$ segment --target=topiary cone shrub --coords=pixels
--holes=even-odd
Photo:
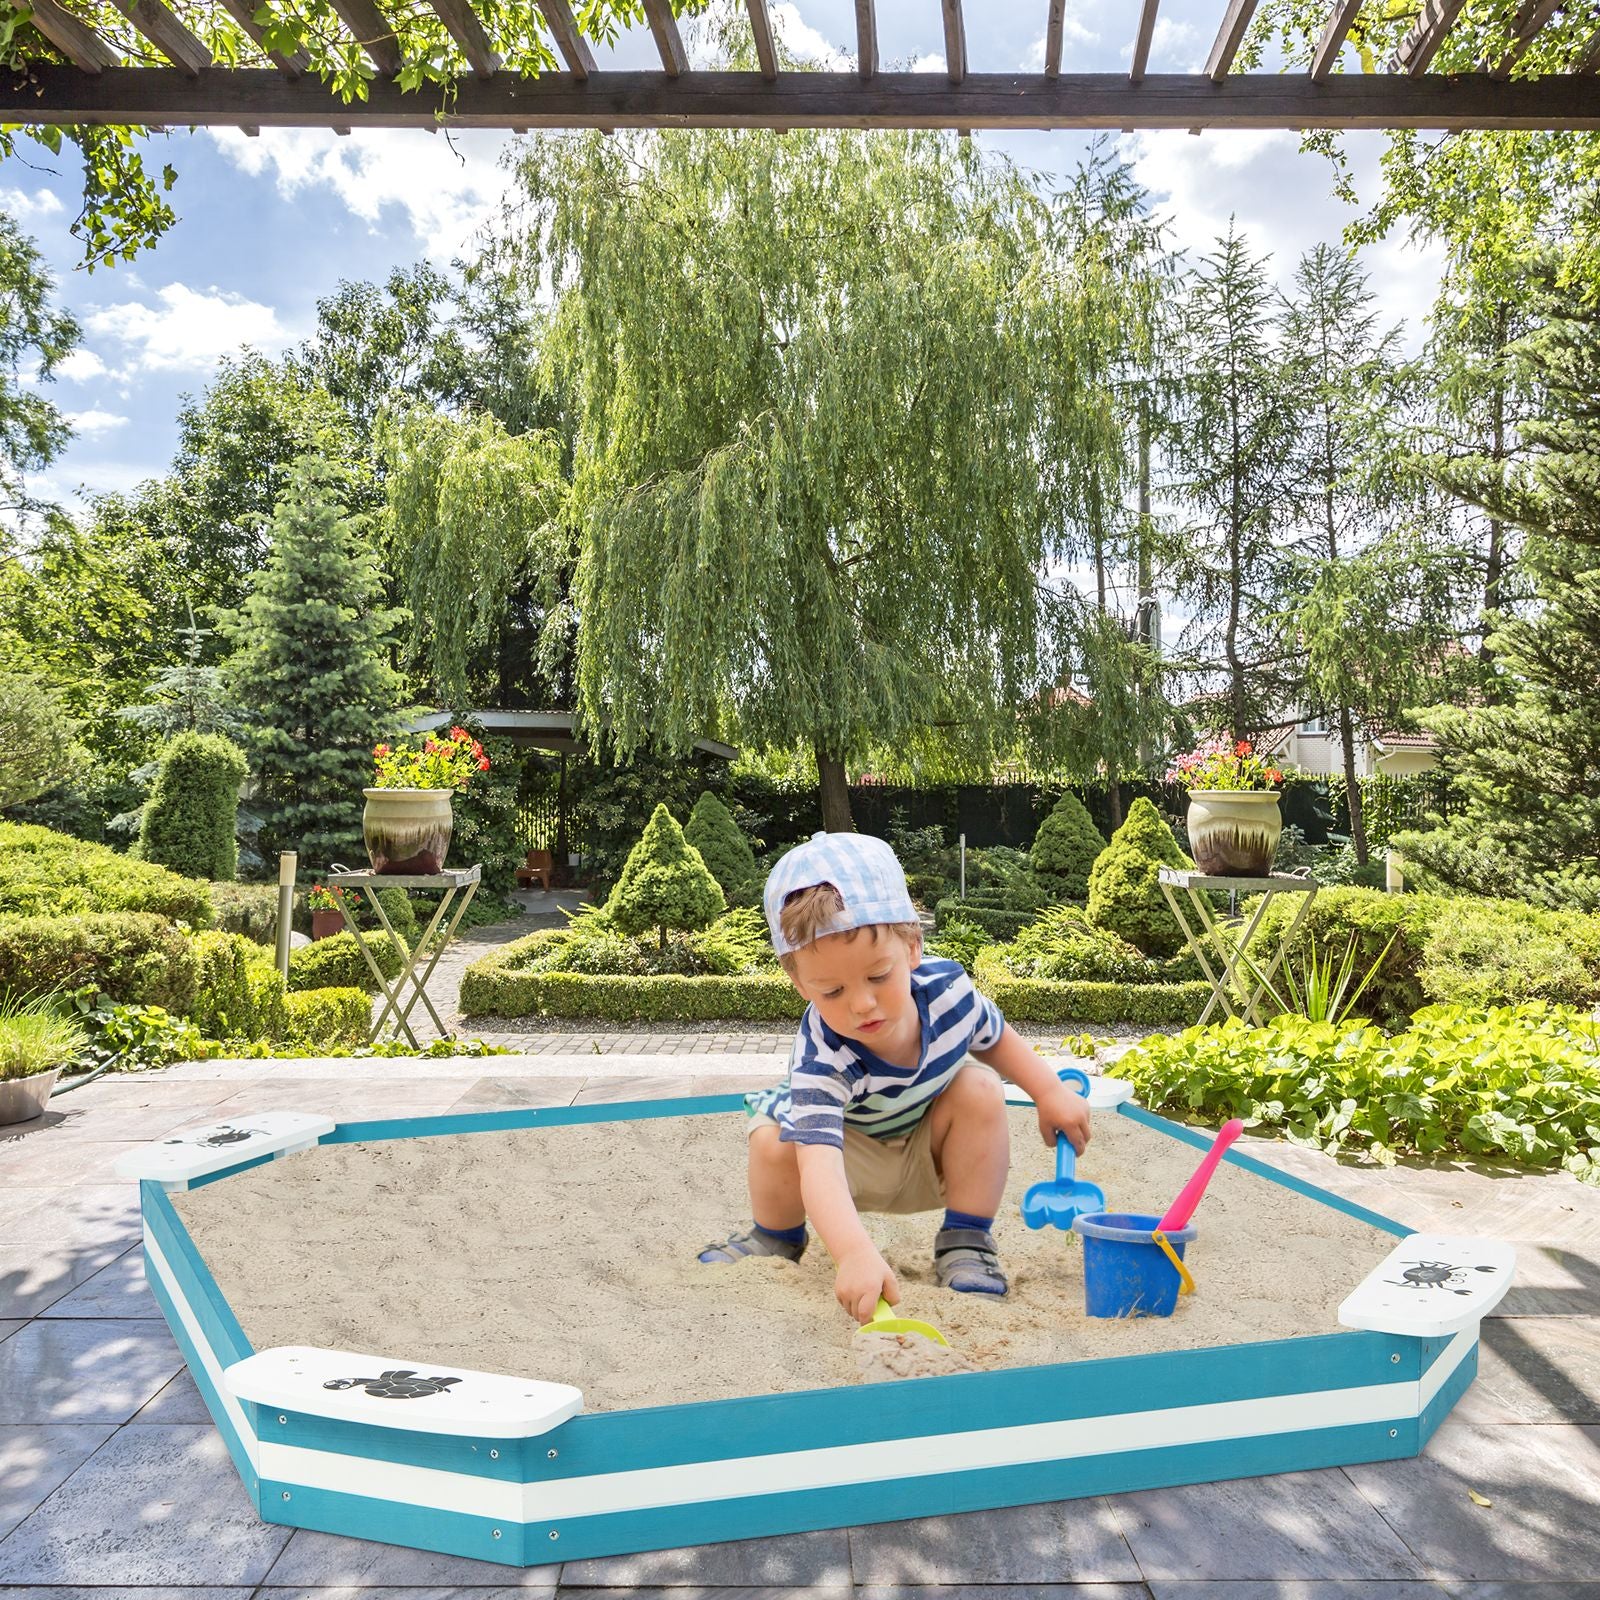
[[[1163,959],[1177,953],[1185,944],[1181,929],[1162,895],[1157,876],[1160,867],[1191,868],[1192,864],[1179,848],[1174,835],[1147,797],[1138,797],[1089,874],[1087,915],[1094,924],[1116,934],[1149,955]]]
[[[682,829],[663,804],[658,804],[637,844],[630,853],[617,884],[605,906],[606,916],[621,933],[636,937],[655,927],[663,949],[668,929],[689,932],[705,927],[726,909],[724,894],[696,848],[687,842]]]
[[[708,789],[697,799],[684,830],[685,840],[699,852],[706,866],[721,888],[729,905],[755,905],[758,898],[759,872],[751,845],[722,801]]]
[[[1030,859],[1033,870],[1061,897],[1082,902],[1087,898],[1089,874],[1107,845],[1079,797],[1067,790],[1040,826],[1031,847]]]
[[[139,857],[195,879],[231,882],[237,874],[236,826],[239,788],[249,770],[243,752],[224,736],[187,731],[174,736],[161,752],[158,774],[140,826]]]

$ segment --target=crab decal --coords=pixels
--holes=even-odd
[[[198,1137],[180,1136],[163,1141],[168,1144],[193,1144],[205,1147],[222,1147],[242,1142],[266,1130],[243,1128],[225,1125]]]
[[[343,1390],[360,1387],[371,1397],[393,1399],[416,1399],[446,1392],[450,1386],[460,1383],[461,1379],[455,1376],[441,1376],[421,1377],[413,1369],[393,1369],[382,1372],[378,1377],[361,1377],[326,1381],[322,1386],[328,1390]]]
[[[1399,1286],[1423,1290],[1436,1288],[1459,1295],[1470,1295],[1473,1290],[1457,1285],[1467,1282],[1467,1272],[1492,1273],[1497,1269],[1491,1266],[1481,1265],[1473,1268],[1457,1267],[1449,1263],[1430,1261],[1418,1261],[1406,1265],[1401,1280],[1390,1280]]]

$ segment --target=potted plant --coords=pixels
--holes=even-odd
[[[1285,777],[1282,770],[1254,751],[1249,740],[1213,742],[1178,758],[1167,773],[1168,781],[1180,783],[1189,790],[1188,827],[1191,853],[1200,872],[1217,876],[1259,877],[1268,874],[1282,826],[1278,787]]]
[[[491,768],[480,742],[461,726],[453,726],[446,737],[427,736],[419,748],[381,743],[376,748],[374,786],[365,789],[366,804],[363,816],[364,840],[374,871],[389,874],[435,874],[443,869],[453,828],[452,793],[466,789],[474,774]]]
[[[0,1126],[38,1118],[45,1109],[62,1067],[79,1059],[87,1040],[80,1026],[56,1013],[48,999],[0,998]]]
[[[307,900],[311,921],[311,936],[313,940],[320,940],[340,932],[344,926],[344,918],[341,909],[342,891],[319,883],[313,885],[307,896]]]

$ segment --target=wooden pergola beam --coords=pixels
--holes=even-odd
[[[1323,82],[1329,77],[1342,49],[1351,28],[1360,10],[1363,0],[1341,0],[1330,15],[1315,51],[1311,66],[1311,78],[1317,82]]]
[[[568,0],[537,0],[538,7],[573,78],[584,81],[597,70],[588,42],[579,31]]]
[[[12,0],[14,10],[29,10],[32,25],[81,71],[93,75],[118,65],[121,57],[94,30],[51,0]]]
[[[331,7],[354,36],[364,52],[382,76],[392,78],[401,70],[403,59],[391,26],[383,17],[372,0],[328,0]]]
[[[942,7],[948,82],[959,86],[966,78],[968,71],[966,40],[962,7],[962,0],[942,0]]]
[[[1424,73],[1463,8],[1465,0],[1427,0],[1421,14],[1396,49],[1390,64],[1391,71],[1406,73],[1414,77]]]
[[[496,51],[486,31],[466,0],[430,0],[431,5],[462,52],[474,74],[482,78],[491,77],[500,69],[502,59]]]
[[[133,25],[141,35],[175,66],[195,76],[213,64],[212,52],[159,0],[112,0],[116,7]]]
[[[1050,0],[1048,15],[1045,47],[1044,70],[1046,77],[1053,79],[1059,76],[1062,60],[1064,41],[1064,22],[1065,0]]]
[[[771,83],[757,73],[690,72],[671,80],[656,72],[606,72],[583,84],[562,73],[533,78],[501,72],[491,79],[461,78],[443,109],[445,126],[511,128],[666,127],[793,128],[1370,128],[1600,130],[1600,76],[1497,79],[1484,72],[1434,76],[1336,74],[1323,85],[1306,74],[1236,73],[1217,83],[1204,75],[1155,75],[1134,86],[1125,74],[974,74],[955,87],[933,73],[883,73],[864,83],[856,73],[788,73]],[[81,123],[184,126],[435,127],[443,104],[437,93],[403,92],[387,78],[371,82],[367,99],[344,105],[311,76],[291,80],[271,68],[214,69],[195,78],[175,69],[111,66],[94,75],[69,66],[39,65],[25,78],[0,77],[0,121],[34,125]]]
[[[762,77],[769,82],[777,81],[778,73],[778,62],[771,20],[766,0],[746,0],[747,7]]]
[[[877,31],[874,0],[856,0],[855,6],[858,44],[858,73],[864,79],[870,79],[876,75],[879,65]]]
[[[1207,76],[1214,82],[1220,82],[1226,77],[1233,63],[1257,4],[1257,0],[1229,0],[1228,7],[1204,69]]]
[[[309,68],[309,58],[304,51],[296,51],[291,57],[266,46],[264,30],[254,21],[255,0],[222,0],[223,5],[235,22],[279,70],[291,76],[297,76]]]
[[[645,15],[661,59],[663,71],[670,77],[677,77],[689,69],[688,59],[674,15],[667,0],[643,0]]]
[[[1143,0],[1138,31],[1134,46],[1129,75],[1130,81],[1136,84],[1145,78],[1160,0]]]
[[[1507,77],[1538,35],[1561,8],[1566,0],[1523,0],[1514,20],[1508,51],[1498,64],[1481,63],[1482,67],[1492,72],[1496,77]]]

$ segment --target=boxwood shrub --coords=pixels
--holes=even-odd
[[[151,913],[90,913],[0,918],[0,992],[21,993],[66,992],[92,985],[110,1001],[131,1005],[154,1005],[179,1015],[187,1015],[195,999],[199,963],[191,937],[168,919]]]
[[[213,913],[207,884],[121,854],[102,845],[85,842],[47,828],[0,822],[0,915],[67,915],[85,912],[144,912],[184,921],[197,928],[212,926]]]
[[[372,1018],[372,1002],[364,989],[341,986],[291,992],[284,997],[285,1017],[285,1041],[290,1045],[306,1048],[360,1045],[365,1039]]]
[[[1062,982],[1008,977],[979,985],[1009,1021],[1070,1025],[1126,1023],[1145,1026],[1188,1025],[1196,1022],[1211,991],[1205,982],[1131,984],[1106,982]]]
[[[206,930],[193,938],[198,967],[195,1001],[188,1015],[208,1038],[278,1041],[285,1033],[285,981],[265,951],[242,935]]]
[[[213,882],[207,886],[215,917],[215,926],[222,931],[242,935],[259,945],[270,946],[275,942],[278,890],[274,883]]]
[[[1040,914],[1035,910],[1018,910],[987,904],[970,896],[965,900],[952,896],[941,900],[935,906],[935,928],[941,930],[951,922],[965,922],[981,928],[997,941],[1009,942]]]
[[[355,988],[367,993],[376,992],[377,986],[366,960],[351,933],[347,931],[293,950],[290,955],[289,990],[295,992],[332,988]],[[388,936],[380,930],[361,935],[385,979],[392,980],[400,973],[403,958]]]

